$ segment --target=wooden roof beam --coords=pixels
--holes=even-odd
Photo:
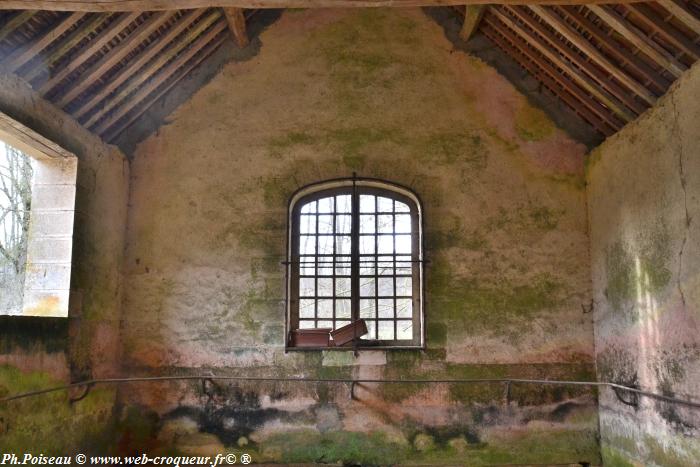
[[[70,34],[45,58],[33,65],[21,76],[28,82],[32,81],[44,71],[49,71],[52,65],[58,61],[69,52],[86,37],[97,29],[111,14],[106,13],[104,14],[93,14],[91,18]]]
[[[607,136],[613,134],[616,130],[588,109],[586,105],[578,99],[575,96],[560,80],[552,77],[544,70],[545,66],[540,61],[536,61],[524,54],[517,48],[513,46],[498,33],[489,25],[484,24],[481,29],[485,36],[493,42],[554,94],[570,107],[573,111],[590,124],[599,132]]]
[[[79,67],[93,55],[101,49],[119,33],[138,17],[141,13],[131,13],[123,15],[115,20],[104,30],[99,33],[99,35],[89,42],[86,47],[81,50],[64,66],[39,87],[39,93],[45,94],[62,81]]]
[[[468,41],[477,31],[482,18],[487,7],[488,6],[483,4],[481,5],[465,5],[465,16],[462,28],[460,32],[460,38],[464,41]]]
[[[610,9],[596,5],[587,5],[587,8],[636,47],[675,76],[679,77],[687,68],[650,39],[642,32],[616,12]]]
[[[19,27],[33,17],[38,11],[29,11],[25,11],[19,12],[11,18],[9,20],[0,30],[0,42],[6,38],[10,35]]]
[[[217,7],[229,7],[250,9],[267,8],[323,8],[334,7],[338,8],[359,7],[398,7],[472,5],[483,4],[483,0],[2,0],[2,9],[32,9],[43,10],[103,12],[144,11],[186,9]],[[502,0],[502,4],[522,5],[533,4],[560,4],[578,5],[594,3],[606,3],[610,0]],[[630,3],[639,0],[618,0],[618,3]]]
[[[681,22],[698,35],[700,35],[700,19],[691,13],[682,3],[677,0],[658,0],[658,3],[667,10]]]
[[[209,11],[209,12],[180,38],[177,42],[166,49],[152,61],[149,64],[146,69],[142,70],[130,80],[126,83],[125,87],[116,94],[111,96],[102,108],[93,113],[90,117],[84,124],[85,127],[89,128],[95,125],[101,118],[120,105],[146,81],[156,75],[162,67],[175,57],[201,34],[223,17],[217,8]],[[97,133],[101,133],[105,129],[101,123],[98,127]],[[224,20],[221,24],[226,25]]]
[[[583,15],[573,7],[554,7],[559,11],[568,19],[573,20],[574,23],[597,41],[599,45],[617,60],[620,67],[628,67],[632,69],[647,81],[645,84],[655,86],[660,93],[665,92],[670,85],[670,81],[663,77],[655,70],[628,49],[620,45],[609,37],[604,30]]]
[[[617,117],[610,109],[606,108],[587,93],[575,82],[552,64],[544,57],[537,53],[531,44],[526,40],[507,27],[492,14],[487,14],[484,18],[484,27],[490,27],[503,36],[523,54],[535,63],[546,73],[580,101],[584,103],[588,108],[615,130],[622,128],[624,122]]]
[[[536,34],[525,27],[519,24],[497,8],[489,10],[502,22],[507,26],[516,32],[537,48],[540,53],[562,70],[588,92],[607,107],[614,111],[618,116],[628,122],[636,118],[636,115],[629,110],[623,103],[609,93],[597,82],[590,78],[576,67],[566,60],[559,54],[565,50],[559,49],[559,51],[554,50]],[[560,45],[559,41],[553,40],[553,44]]]
[[[228,24],[229,29],[234,40],[240,48],[244,48],[249,44],[249,40],[246,29],[246,21],[243,13],[243,9],[239,8],[223,8],[224,13]]]
[[[221,35],[206,46],[201,52],[197,52],[197,56],[183,67],[174,78],[155,92],[148,96],[142,101],[137,103],[135,107],[140,105],[140,109],[133,113],[121,122],[116,122],[115,127],[105,134],[105,139],[110,142],[123,131],[175,85],[182,79],[193,69],[214,52],[226,39],[226,35]]]
[[[79,81],[71,85],[69,90],[57,100],[57,105],[62,108],[67,106],[71,101],[93,85],[97,79],[107,72],[141,44],[145,39],[168,19],[169,15],[165,13],[156,13],[133,31],[113,48],[107,52],[104,56],[89,68],[80,74]],[[141,13],[136,13],[138,17]]]
[[[534,12],[560,34],[589,57],[596,62],[616,79],[633,91],[650,105],[654,105],[656,98],[648,89],[618,68],[616,64],[609,60],[596,48],[577,31],[564,22],[557,14],[541,6],[534,5],[529,8]]]
[[[171,27],[160,36],[132,60],[128,61],[115,75],[110,77],[109,81],[101,88],[90,95],[89,99],[80,103],[78,107],[72,112],[75,118],[79,119],[89,112],[96,105],[130,78],[136,75],[140,69],[148,63],[153,57],[159,53],[194,21],[198,17],[204,13],[204,9],[197,10],[189,10]]]
[[[632,12],[639,20],[662,36],[676,47],[683,53],[687,55],[694,60],[700,59],[700,48],[675,29],[669,24],[659,19],[658,13],[645,4],[629,4],[625,7]]]
[[[29,61],[35,57],[42,51],[77,23],[87,13],[83,12],[75,12],[66,17],[56,25],[49,28],[48,31],[28,45],[17,50],[4,60],[3,67],[8,71],[15,72]]]

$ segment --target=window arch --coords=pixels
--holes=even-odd
[[[291,333],[299,329],[322,328],[336,329],[361,319],[367,324],[368,333],[348,347],[423,347],[423,276],[422,213],[419,199],[413,192],[401,186],[374,179],[351,178],[318,183],[301,189],[292,197],[289,207],[287,331],[286,347],[293,348]]]

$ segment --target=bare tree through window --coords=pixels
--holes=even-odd
[[[22,306],[24,274],[27,254],[28,232],[31,203],[32,166],[30,157],[15,148],[0,141],[0,312],[11,314],[20,313]]]

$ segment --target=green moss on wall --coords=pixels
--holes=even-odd
[[[115,398],[114,388],[96,388],[92,389],[85,398],[72,404],[68,403],[68,393],[61,391],[13,401],[0,405],[0,452],[23,454],[24,453],[63,454],[79,450],[94,452],[105,448],[109,442],[109,434],[113,428],[112,410]],[[50,375],[38,372],[23,372],[13,366],[0,366],[0,395],[7,395],[59,386],[66,383],[54,379]]]
[[[515,116],[516,131],[521,138],[526,141],[539,141],[545,139],[553,134],[556,128],[544,112],[527,104],[520,106]]]
[[[654,227],[646,234],[634,242],[634,246],[620,241],[616,241],[606,249],[605,263],[607,280],[606,284],[605,295],[616,311],[624,311],[624,305],[638,296],[650,293],[655,295],[662,291],[668,284],[672,275],[669,268],[670,256],[670,249],[668,232],[660,221],[659,227]]]

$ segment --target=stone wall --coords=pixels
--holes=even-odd
[[[700,67],[696,66],[681,78],[656,106],[602,145],[592,154],[587,175],[595,310],[596,356],[599,379],[627,384],[675,397],[697,399],[700,386],[700,213],[700,149],[697,143],[700,137]],[[610,390],[600,396],[600,418],[603,457],[607,465],[695,465],[700,457],[700,415],[697,410],[641,398],[637,407],[623,405]]]
[[[71,288],[71,307],[68,318],[27,317],[11,316],[0,317],[0,396],[60,385],[72,381],[117,375],[119,365],[119,330],[123,285],[122,269],[129,176],[128,163],[121,152],[88,132],[69,116],[40,97],[24,82],[13,76],[0,75],[0,110],[78,157],[78,162]],[[70,453],[88,447],[99,451],[101,446],[111,443],[114,425],[112,415],[117,394],[114,388],[96,387],[84,400],[72,405],[68,403],[68,394],[61,392],[0,405],[0,452],[39,453]]]
[[[572,379],[594,379],[590,278],[583,167],[584,147],[572,141],[488,65],[452,47],[439,26],[417,9],[323,10],[288,11],[261,36],[261,53],[247,62],[228,64],[216,77],[167,118],[169,122],[139,146],[133,158],[127,243],[123,354],[125,374],[214,374],[321,377],[438,378],[517,377]],[[503,385],[379,385],[357,388],[358,400],[350,401],[347,385],[286,383],[213,384],[196,382],[133,384],[121,393],[124,449],[187,452],[246,450],[257,460],[386,463],[404,461],[477,463],[598,461],[596,395],[585,389],[515,385],[505,401]],[[411,187],[424,202],[427,267],[427,350],[348,353],[284,352],[284,266],[287,199],[299,186],[353,174],[382,178]]]

